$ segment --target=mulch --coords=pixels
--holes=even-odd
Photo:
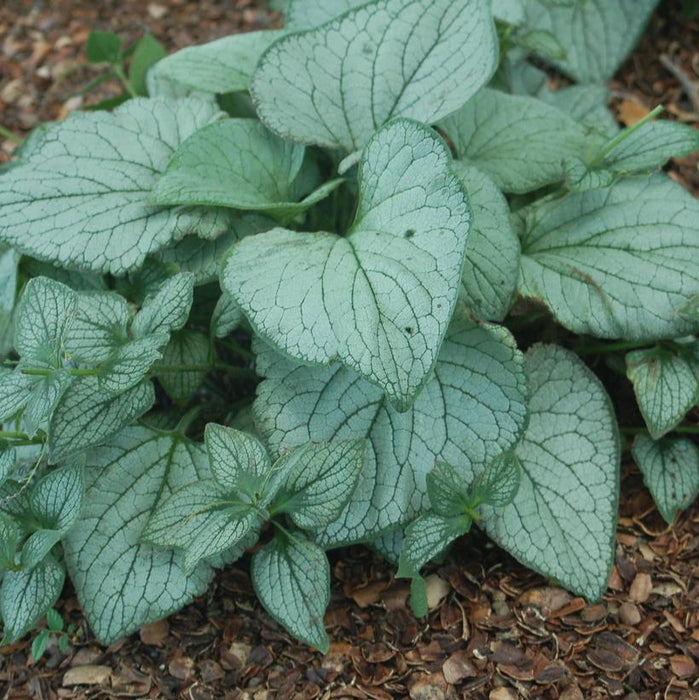
[[[393,579],[394,569],[363,546],[331,553],[334,592],[325,621],[333,644],[325,657],[294,641],[263,612],[252,591],[246,559],[220,573],[208,593],[175,615],[107,648],[99,647],[85,624],[70,586],[56,608],[76,628],[66,653],[60,653],[55,638],[40,661],[31,659],[31,637],[0,650],[0,698],[243,698],[354,698],[436,700],[443,698],[537,698],[572,700],[583,698],[699,698],[699,507],[681,514],[671,529],[660,518],[634,464],[625,459],[615,564],[604,601],[591,605],[529,571],[489,542],[478,529],[456,544],[446,562],[429,568],[429,617],[416,620],[408,608],[408,582]],[[97,95],[82,96],[75,93],[98,74],[84,63],[84,43],[91,28],[116,31],[132,42],[148,30],[171,50],[245,29],[272,27],[279,18],[251,0],[57,1],[4,0],[0,9],[0,125],[21,136],[42,121],[63,118],[72,110],[117,92],[118,85],[103,85]],[[665,2],[651,21],[646,36],[611,85],[614,110],[621,123],[632,124],[661,102],[670,117],[696,126],[699,119],[699,23],[682,18],[679,2]],[[669,174],[699,192],[696,156],[673,162]],[[0,160],[8,159],[15,144],[0,137]]]

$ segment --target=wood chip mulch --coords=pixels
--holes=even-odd
[[[591,606],[519,565],[476,530],[457,544],[446,562],[429,570],[430,614],[417,621],[408,609],[408,582],[393,579],[394,569],[362,546],[332,553],[333,595],[326,622],[333,644],[325,657],[294,641],[263,612],[252,591],[245,560],[219,574],[208,593],[177,614],[105,650],[96,643],[84,623],[76,598],[68,587],[56,608],[76,629],[66,653],[60,653],[54,639],[40,661],[31,659],[31,638],[0,650],[0,699],[37,698],[254,698],[353,698],[435,700],[446,698],[538,698],[572,700],[583,698],[699,698],[699,507],[688,510],[669,529],[657,512],[636,468],[628,462],[624,468],[615,564],[605,600]],[[4,0],[0,5],[0,125],[21,136],[43,120],[64,118],[70,111],[114,93],[118,86],[105,84],[97,95],[82,96],[75,93],[97,74],[84,61],[84,43],[91,28],[118,31],[130,42],[149,30],[171,50],[241,30],[273,26],[279,19],[251,0],[119,0],[58,0],[51,2]],[[662,101],[671,117],[696,126],[699,120],[699,23],[682,18],[679,2],[663,2],[640,45],[611,85],[615,111],[621,123],[632,124]],[[696,157],[674,161],[670,175],[699,192]],[[8,158],[15,145],[0,136],[0,161]]]

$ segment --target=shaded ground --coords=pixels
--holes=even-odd
[[[57,609],[78,628],[65,655],[59,652],[54,639],[42,661],[31,660],[29,640],[0,649],[0,698],[107,697],[220,698],[358,697],[379,699],[408,696],[420,700],[463,697],[499,700],[521,697],[564,698],[699,698],[699,508],[683,514],[673,528],[667,528],[657,513],[635,467],[625,465],[615,566],[604,602],[589,606],[526,570],[476,532],[458,544],[445,564],[433,567],[430,580],[431,610],[428,619],[416,620],[407,609],[408,584],[391,579],[394,570],[361,546],[332,554],[333,595],[326,621],[333,643],[325,658],[292,640],[262,612],[251,589],[246,560],[220,574],[208,593],[167,621],[152,626],[108,649],[99,647],[85,627],[76,600],[68,588]],[[61,0],[51,3],[5,0],[0,7],[0,124],[20,136],[42,120],[55,119],[98,98],[71,94],[97,74],[84,66],[83,46],[90,28],[117,30],[131,41],[149,30],[171,50],[247,28],[267,28],[275,17],[250,0],[162,0],[158,2]],[[645,38],[612,84],[615,111],[622,123],[631,124],[660,102],[672,117],[693,125],[698,122],[699,24],[681,18],[678,2],[666,2],[652,21]],[[699,185],[696,156],[672,164],[671,175],[696,189]],[[14,144],[0,137],[0,160],[8,158]],[[101,88],[100,98],[119,89],[117,84]]]

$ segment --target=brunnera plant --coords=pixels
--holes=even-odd
[[[125,53],[112,35],[93,35],[90,52],[124,82],[128,92],[117,109],[81,113],[35,130],[0,177],[0,610],[6,643],[27,634],[52,607],[69,575],[94,635],[106,644],[174,611],[205,590],[215,570],[250,552],[251,581],[264,607],[294,635],[323,651],[329,646],[322,618],[331,592],[327,549],[365,542],[399,565],[398,575],[411,578],[415,613],[427,612],[421,567],[477,522],[499,545],[533,569],[592,601],[602,596],[613,561],[622,439],[610,396],[624,400],[623,432],[635,435],[632,452],[663,517],[669,522],[699,491],[699,454],[685,417],[699,399],[699,204],[660,170],[668,159],[696,151],[697,131],[653,116],[621,131],[607,109],[606,83],[633,46],[657,0],[287,0],[284,29],[231,36],[159,59],[159,48],[141,52],[137,91],[121,66]],[[532,55],[571,79],[571,86],[552,92]]]

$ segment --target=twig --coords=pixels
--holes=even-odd
[[[680,83],[684,91],[691,100],[693,107],[693,111],[695,115],[699,116],[699,81],[693,80],[678,66],[677,66],[667,54],[661,54],[659,58],[660,62]]]

